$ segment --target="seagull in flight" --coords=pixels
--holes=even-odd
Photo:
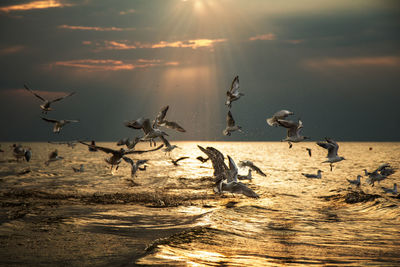
[[[285,128],[287,128],[287,134],[286,138],[281,141],[287,141],[290,146],[291,142],[300,142],[306,139],[310,138],[305,136],[300,135],[300,133],[303,128],[303,124],[301,120],[298,120],[298,122],[280,119],[277,120],[277,121],[279,125]]]
[[[202,156],[199,156],[195,158],[197,159],[203,163],[207,162],[210,158],[203,158]]]
[[[123,124],[127,127],[135,129],[142,129],[145,135],[139,140],[144,141],[150,141],[150,144],[155,143],[154,139],[156,138],[160,138],[162,136],[167,136],[169,135],[165,132],[161,130],[156,127],[152,127],[152,126],[149,119],[145,119],[142,117],[136,120],[126,122]]]
[[[230,89],[226,92],[227,98],[225,105],[228,105],[229,108],[231,108],[232,102],[236,101],[237,100],[242,96],[244,96],[244,94],[239,92],[239,77],[237,76],[236,75],[232,82]]]
[[[131,168],[131,177],[134,178],[138,169],[143,170],[145,170],[145,168],[143,169],[139,167],[147,162],[149,160],[137,160],[136,163],[130,158],[123,156],[125,157],[122,157],[124,161],[130,164]]]
[[[75,92],[72,92],[62,97],[57,98],[52,100],[48,100],[36,93],[27,86],[27,84],[24,84],[25,89],[32,93],[34,95],[38,98],[43,101],[43,104],[39,106],[42,110],[42,113],[47,114],[48,110],[49,111],[55,110],[50,107],[50,105],[53,103],[62,100],[67,97],[71,96],[75,94]]]
[[[329,138],[325,138],[326,142],[317,142],[317,145],[328,150],[327,159],[327,160],[322,163],[330,163],[331,169],[332,172],[333,164],[334,163],[339,162],[345,159],[344,157],[338,156],[338,152],[339,146],[334,140]]]
[[[223,134],[226,136],[230,136],[231,134],[231,132],[237,131],[244,132],[240,129],[243,127],[236,125],[235,124],[235,120],[233,118],[231,111],[229,110],[227,115],[226,120],[227,125],[225,129],[223,130]]]
[[[157,115],[154,121],[153,122],[153,128],[160,127],[158,126],[163,126],[176,130],[180,132],[186,132],[186,130],[177,123],[172,121],[169,121],[165,119],[169,106],[168,105],[164,107],[163,107]]]
[[[47,166],[52,162],[60,160],[64,159],[62,158],[64,157],[58,156],[58,150],[56,149],[49,154],[48,159],[45,163],[46,167]]]
[[[392,168],[390,166],[388,163],[383,163],[385,164],[381,164],[377,169],[372,172],[368,172],[365,168],[364,171],[366,176],[368,176],[367,183],[372,184],[370,185],[374,186],[374,183],[377,182],[379,183],[395,172],[396,171]]]
[[[240,180],[252,180],[252,169],[248,169],[248,174],[246,175],[239,175],[238,173],[237,178]]]
[[[294,113],[290,111],[286,110],[281,110],[277,112],[271,117],[266,119],[266,121],[270,126],[274,126],[276,127],[280,125],[278,122],[279,119],[284,119],[290,115],[293,115]]]
[[[179,166],[178,162],[185,159],[190,158],[187,156],[183,156],[185,157],[181,157],[175,160],[173,159],[171,159],[171,163],[172,162],[174,166]]]
[[[312,174],[300,173],[307,178],[315,178],[319,179],[323,177],[322,176],[321,173],[324,171],[319,170],[318,169],[317,174]]]
[[[253,162],[252,162],[248,160],[243,160],[245,161],[240,161],[239,164],[240,167],[248,167],[253,170],[257,172],[258,174],[264,176],[265,178],[266,174],[265,173],[261,171],[261,169],[254,165]]]
[[[41,117],[44,121],[55,124],[54,125],[53,130],[54,133],[60,133],[61,130],[66,124],[79,122],[79,120],[60,120],[50,119],[42,117]]]
[[[117,170],[122,158],[126,155],[131,154],[141,154],[143,153],[155,151],[160,149],[164,146],[162,145],[161,145],[154,149],[148,150],[126,150],[123,148],[116,150],[113,149],[100,146],[88,144],[84,142],[80,141],[79,140],[80,143],[85,145],[89,147],[95,147],[96,149],[112,155],[108,158],[105,159],[106,162],[111,165],[111,170],[112,172],[114,166],[116,166],[116,170]]]

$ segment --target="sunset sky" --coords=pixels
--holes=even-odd
[[[122,122],[143,116],[153,119],[162,106],[171,105],[166,119],[177,121],[186,129],[186,134],[167,130],[171,140],[207,140],[278,141],[286,135],[285,129],[269,127],[264,120],[280,109],[288,109],[295,113],[294,119],[301,118],[304,125],[303,134],[315,140],[328,136],[338,140],[381,141],[400,141],[400,5],[398,1],[340,0],[330,1],[308,0],[129,0],[15,1],[8,0],[0,2],[0,76],[0,141],[35,141],[85,139],[112,141],[125,137],[139,136],[141,132],[125,128]],[[44,97],[51,99],[75,90],[76,95],[54,104],[55,111],[49,112],[47,118],[64,119],[79,119],[80,123],[67,125],[58,136],[52,133],[52,126],[41,119],[40,101],[23,88],[24,82]],[[229,138],[222,135],[228,109],[224,104],[227,91],[235,75],[239,75],[241,90],[245,95],[233,104],[231,111],[237,124],[243,127],[244,133],[235,132]]]

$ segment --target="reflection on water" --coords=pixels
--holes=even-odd
[[[365,193],[379,195],[374,200],[349,205],[343,200],[346,193],[359,190],[348,184],[346,178],[354,179],[366,169],[373,170],[382,163],[388,162],[395,168],[400,167],[400,143],[340,143],[339,154],[347,159],[334,165],[332,172],[328,164],[322,164],[327,152],[313,143],[294,144],[293,149],[288,149],[287,143],[252,142],[177,142],[182,149],[173,151],[171,157],[190,156],[175,167],[163,152],[144,154],[132,158],[149,159],[147,171],[139,171],[135,181],[140,185],[133,187],[125,180],[131,176],[129,167],[125,162],[113,176],[104,162],[105,153],[89,153],[86,147],[80,146],[76,148],[58,147],[60,156],[64,156],[64,160],[44,167],[43,163],[54,145],[37,143],[31,145],[34,155],[30,164],[9,162],[12,154],[0,155],[0,177],[3,189],[14,187],[25,189],[40,188],[57,192],[78,194],[150,191],[186,196],[194,201],[168,210],[182,217],[203,214],[197,219],[196,228],[186,230],[160,242],[156,241],[145,256],[137,260],[136,264],[179,265],[199,266],[206,265],[216,265],[252,266],[286,264],[312,264],[396,266],[400,261],[400,199],[383,193],[381,186],[392,187],[395,182],[400,183],[399,172],[373,187],[366,184],[363,177],[361,188]],[[230,155],[237,163],[241,160],[251,160],[266,173],[267,178],[254,174],[249,186],[262,197],[256,200],[230,194],[219,196],[212,192],[210,177],[213,173],[210,162],[202,163],[195,158],[204,154],[197,148],[197,144],[204,146],[214,146],[226,155]],[[301,173],[315,173],[319,169],[323,170],[322,179],[306,179]],[[85,173],[74,173],[71,167],[84,163]],[[28,166],[32,171],[22,175],[16,174]],[[312,157],[308,157],[307,147],[312,149]],[[247,170],[241,168],[238,173],[247,174]],[[139,146],[144,149],[145,144]]]

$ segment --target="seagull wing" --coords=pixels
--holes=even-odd
[[[43,117],[41,117],[43,120],[51,123],[55,123],[60,122],[58,120],[45,118]]]
[[[184,156],[186,157],[181,157],[174,161],[176,162],[176,163],[182,160],[189,158],[188,156]]]
[[[156,148],[149,150],[131,150],[124,153],[125,154],[141,154],[143,153],[155,151],[160,149],[165,145],[161,145]]]
[[[281,110],[277,112],[272,116],[275,117],[278,119],[283,119],[290,115],[293,115],[294,113],[290,111],[286,110]]]
[[[258,197],[260,196],[251,189],[244,184],[239,182],[233,185],[231,193],[239,193],[244,195],[248,197],[256,198],[260,198]]]
[[[239,77],[237,76],[236,75],[232,82],[229,92],[230,92],[230,94],[234,95],[238,95],[239,93]]]
[[[153,132],[153,129],[150,123],[150,120],[149,119],[145,119],[143,122],[142,126],[143,124],[143,127],[142,128],[145,134],[147,134],[151,132],[152,130]]]
[[[56,102],[68,97],[74,95],[75,93],[76,92],[72,92],[62,97],[60,97],[50,101],[50,103]]]
[[[137,129],[142,129],[144,120],[144,118],[143,117],[139,118],[140,119],[124,122],[124,124],[125,126],[130,128]]]
[[[83,144],[89,147],[95,148],[102,151],[106,153],[111,153],[113,154],[116,153],[120,152],[113,149],[99,146],[85,143],[86,142],[80,141],[78,142],[82,144]]]
[[[235,126],[235,120],[233,118],[231,111],[228,111],[228,113],[226,119],[227,126],[231,127]]]
[[[160,136],[160,138],[164,144],[167,148],[171,146],[169,142],[164,136]]]
[[[79,120],[65,120],[65,122],[69,123],[74,122],[79,122]]]
[[[336,143],[336,147],[334,144],[330,143],[321,142],[317,142],[317,146],[318,145],[328,150],[328,155],[327,157],[329,158],[337,156],[337,153],[338,147]]]
[[[235,181],[233,182],[237,182],[238,169],[233,159],[228,155],[229,165],[229,173],[228,182]]]
[[[164,126],[165,126],[172,129],[176,130],[180,132],[185,132],[187,131],[178,124],[178,123],[171,121],[166,121],[165,119],[164,123],[165,122]]]
[[[250,166],[249,166],[252,170],[256,171],[259,175],[261,175],[265,177],[266,175],[261,169],[254,165]]]
[[[134,164],[134,162],[131,158],[127,157],[123,156],[125,157],[122,157],[124,161],[125,161],[131,165],[132,167]]]
[[[169,109],[169,105],[168,105],[164,107],[163,107],[157,115],[155,119],[155,123],[154,123],[153,127],[157,125],[161,122],[164,121],[165,118],[168,110]]]
[[[26,89],[38,98],[42,100],[42,101],[46,101],[46,99],[45,99],[33,91],[25,84],[24,85],[25,89]]]

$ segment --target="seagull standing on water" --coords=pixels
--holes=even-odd
[[[266,119],[267,123],[271,126],[275,126],[276,127],[280,125],[278,122],[279,118],[281,120],[286,118],[287,116],[295,114],[293,112],[286,110],[281,110],[277,112],[271,117]]]
[[[226,120],[227,125],[225,129],[223,130],[223,134],[226,136],[230,136],[231,134],[231,132],[238,131],[242,132],[241,128],[243,127],[236,125],[235,124],[235,120],[233,118],[231,111],[229,110],[227,115]]]
[[[230,89],[226,92],[227,98],[225,105],[228,105],[229,108],[231,108],[232,102],[236,101],[237,100],[242,96],[244,96],[244,94],[239,92],[239,77],[237,76],[236,75],[232,82]]]
[[[322,176],[321,173],[324,171],[319,170],[318,169],[317,174],[309,174],[303,173],[301,174],[307,178],[315,178],[319,179],[323,177]]]
[[[359,180],[363,177],[361,175],[357,175],[357,179],[355,180],[351,180],[347,179],[347,181],[351,184],[356,185],[358,188],[361,184],[361,180]]]
[[[53,131],[55,133],[60,133],[61,130],[64,125],[74,122],[79,122],[79,120],[60,120],[50,119],[42,117],[41,117],[44,121],[49,122],[54,124]]]
[[[330,163],[331,169],[332,172],[333,164],[334,163],[339,162],[345,159],[344,157],[340,157],[337,153],[338,153],[339,145],[333,140],[329,138],[325,138],[326,142],[317,142],[317,146],[318,145],[328,150],[327,158],[329,158],[327,160],[322,163]]]
[[[393,188],[394,189],[382,187],[383,191],[386,193],[394,194],[394,195],[398,193],[397,188],[397,183],[394,183]]]
[[[48,111],[52,111],[53,110],[50,106],[50,104],[51,104],[58,101],[62,100],[67,97],[71,96],[75,94],[75,92],[70,93],[62,97],[57,98],[52,100],[47,100],[42,97],[38,94],[34,92],[25,84],[24,85],[25,89],[32,93],[34,95],[38,98],[43,101],[43,104],[39,106],[42,110],[42,113],[47,114]]]

